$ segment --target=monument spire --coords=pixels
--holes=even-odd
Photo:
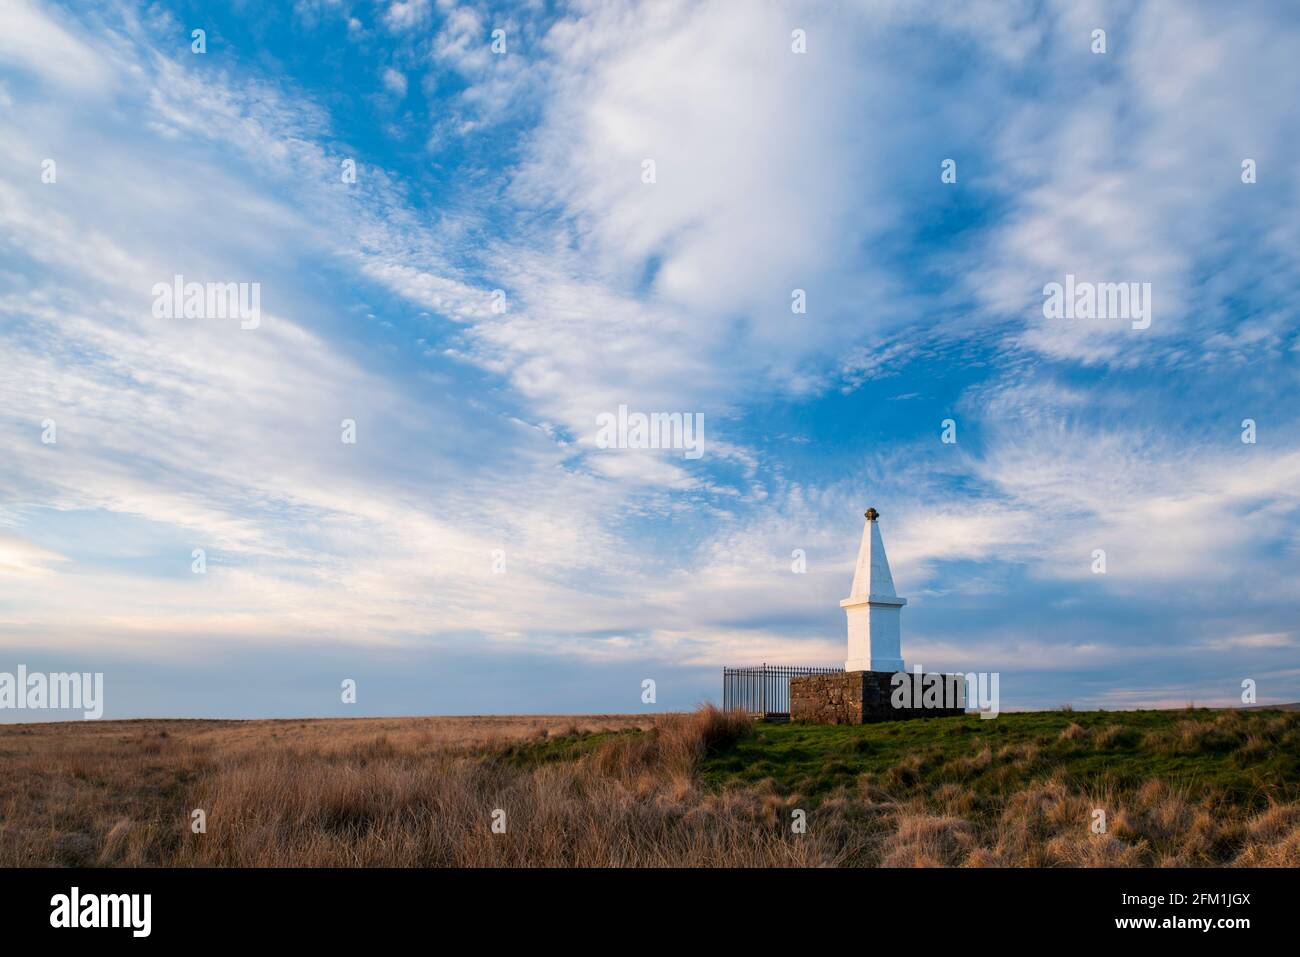
[[[858,555],[850,596],[840,603],[846,612],[848,629],[848,654],[845,665],[845,671],[905,671],[901,651],[900,611],[906,600],[897,596],[878,524],[879,512],[873,507],[865,512],[866,522]]]
[[[869,508],[865,514],[867,521],[860,547],[849,599],[864,599],[871,595],[896,597],[895,588],[877,521],[879,514],[874,508]]]

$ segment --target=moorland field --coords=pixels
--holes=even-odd
[[[972,716],[840,727],[766,723],[706,707],[690,714],[581,716],[230,721],[152,720],[0,725],[0,866],[1176,866],[1189,865],[1300,866],[1300,713],[1266,710],[1006,713],[991,721]],[[205,832],[193,831],[194,810],[202,810]]]

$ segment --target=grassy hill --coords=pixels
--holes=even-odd
[[[701,777],[713,787],[771,781],[777,791],[821,798],[837,790],[871,785],[901,796],[932,792],[946,784],[959,783],[985,799],[1012,793],[1048,777],[1080,791],[1126,794],[1154,779],[1199,795],[1212,794],[1234,805],[1264,809],[1270,801],[1300,801],[1300,720],[1275,713],[1190,710],[1180,711],[1007,713],[989,721],[973,716],[855,726],[830,727],[795,724],[760,724],[752,734],[703,762]]]

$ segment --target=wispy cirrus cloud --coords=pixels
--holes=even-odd
[[[1225,669],[1273,674],[1282,695],[1297,687],[1276,661],[1293,643],[1296,475],[1293,268],[1295,196],[1271,172],[1299,133],[1278,100],[1253,95],[1265,69],[1294,82],[1283,54],[1293,24],[1269,5],[1228,21],[1209,5],[943,4],[924,13],[890,2],[823,9],[794,5],[579,3],[523,13],[401,1],[370,8],[328,4],[294,14],[327,55],[357,57],[358,72],[314,72],[291,57],[252,59],[237,20],[214,24],[208,58],[190,55],[179,18],[154,8],[8,5],[0,56],[9,108],[0,120],[0,239],[6,247],[0,326],[11,360],[0,374],[0,542],[5,648],[115,649],[152,664],[243,646],[290,654],[479,655],[512,682],[510,661],[554,659],[574,668],[694,668],[673,699],[689,705],[723,662],[834,662],[862,507],[880,504],[916,653],[946,668],[1007,668],[1004,698],[1055,705],[1081,674],[1095,700],[1122,694],[1129,664],[1178,661],[1178,687],[1218,687]],[[1041,317],[1041,286],[1063,270],[1154,281],[1160,314],[1149,331],[1052,325]],[[266,315],[259,329],[152,317],[149,289],[174,275],[261,282]],[[618,407],[706,413],[706,458],[594,447],[595,416]],[[363,76],[376,97],[388,74],[401,114],[371,118],[339,77]],[[1259,184],[1241,184],[1238,153],[1262,158]],[[1094,22],[1111,32],[1106,59],[1087,52]],[[1259,445],[1239,441],[1244,417],[1261,421]],[[208,575],[189,573],[194,547],[208,549]],[[939,182],[941,160],[957,159],[958,184]],[[957,444],[940,442],[940,421],[958,422]],[[40,182],[44,158],[57,159],[58,183]],[[340,442],[341,420],[357,422],[357,445]],[[793,28],[807,31],[808,54],[790,51]],[[41,443],[43,419],[58,421],[58,443]],[[1093,549],[1106,549],[1108,573],[1092,574]],[[622,699],[594,691],[587,706],[609,708]],[[792,290],[807,293],[808,313],[791,313]],[[490,50],[495,28],[505,29],[508,53]]]

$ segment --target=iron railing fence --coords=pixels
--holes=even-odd
[[[790,712],[790,678],[801,676],[842,672],[843,668],[829,667],[769,666],[764,664],[759,667],[731,668],[723,667],[723,710],[743,710],[753,714],[769,717],[788,717]]]

